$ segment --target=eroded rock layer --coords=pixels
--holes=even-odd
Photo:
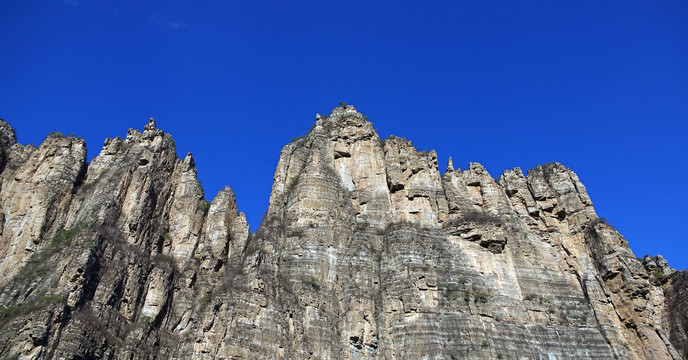
[[[382,140],[364,117],[349,105],[317,118],[309,134],[285,146],[276,169],[269,206],[260,229],[252,235],[229,187],[219,192],[212,202],[205,202],[191,153],[179,160],[172,138],[157,128],[153,118],[142,131],[130,130],[125,139],[107,139],[99,155],[88,165],[83,140],[52,134],[38,147],[17,145],[14,131],[4,121],[1,125],[0,190],[2,225],[0,239],[0,357],[23,359],[620,359],[682,359],[688,353],[687,272],[674,272],[661,257],[636,259],[624,238],[597,216],[584,186],[574,172],[555,162],[523,173],[518,167],[494,179],[481,164],[471,163],[467,170],[454,169],[451,159],[444,175],[439,170],[435,152],[418,152],[408,140],[394,137]]]

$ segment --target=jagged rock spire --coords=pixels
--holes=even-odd
[[[144,130],[157,130],[155,119],[152,117],[151,116],[148,123],[144,128]]]
[[[2,119],[0,119],[0,146],[5,147],[10,147],[16,143],[16,133],[14,129],[6,122]]]
[[[454,171],[453,160],[450,156],[447,163],[447,165],[446,172],[450,172]]]

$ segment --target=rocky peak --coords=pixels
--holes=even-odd
[[[364,116],[358,112],[353,105],[349,105],[343,104],[333,109],[330,115],[330,117],[334,116],[337,117],[343,117],[347,115],[353,115],[354,117],[358,117],[362,118]]]
[[[453,172],[455,171],[452,157],[449,157],[448,160],[445,172]]]
[[[75,186],[85,171],[86,149],[84,140],[55,133],[47,137],[38,148],[18,146],[13,146],[7,157],[7,165],[2,173],[2,183],[0,198],[5,207],[4,221],[2,225],[2,243],[10,245],[0,248],[0,275],[8,277],[14,275],[30,255],[49,245],[46,239],[56,235],[65,221],[64,210],[72,200]],[[14,136],[14,130],[6,131]]]
[[[148,124],[144,126],[144,130],[157,130],[155,119],[152,116],[149,120]]]
[[[16,143],[16,133],[14,129],[6,122],[2,119],[0,119],[0,147],[4,148],[8,148]]]
[[[665,277],[670,275],[676,272],[675,268],[670,267],[667,261],[663,257],[662,255],[658,255],[651,257],[647,254],[642,258],[642,262],[645,268],[656,277]]]

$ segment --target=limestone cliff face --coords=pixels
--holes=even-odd
[[[205,202],[191,154],[178,160],[172,138],[150,121],[142,131],[130,130],[125,139],[107,139],[99,155],[87,165],[83,140],[53,134],[38,149],[17,144],[13,129],[0,122],[2,233],[0,247],[0,358],[39,359],[496,359],[682,359],[688,355],[687,272],[674,272],[661,257],[636,259],[621,235],[597,217],[587,192],[574,172],[555,162],[524,173],[516,167],[495,179],[479,164],[472,162],[467,170],[455,170],[451,162],[441,175],[435,152],[418,152],[408,140],[392,137],[382,141],[365,118],[351,106],[337,107],[329,116],[319,116],[308,135],[284,147],[276,170],[269,206],[260,229],[251,235],[244,215],[238,211],[232,189],[222,189],[211,203]]]

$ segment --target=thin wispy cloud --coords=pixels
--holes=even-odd
[[[178,22],[168,22],[168,25],[176,29],[183,28],[189,27],[188,26],[188,25],[184,23]]]
[[[150,15],[149,18],[153,23],[164,25],[176,29],[182,29],[187,28],[190,26],[188,24],[180,21],[172,21],[159,17],[155,15]]]

